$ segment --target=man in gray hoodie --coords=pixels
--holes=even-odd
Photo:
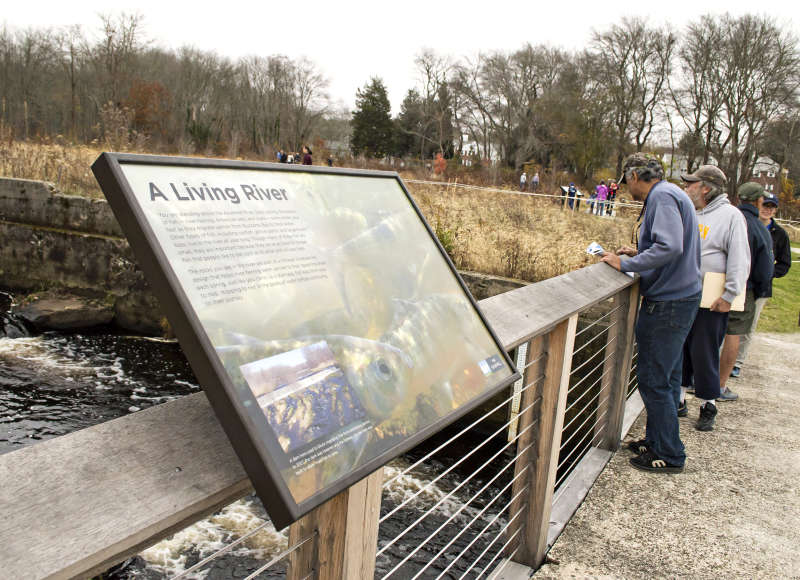
[[[744,292],[750,267],[750,253],[745,219],[741,212],[729,202],[727,195],[723,192],[727,179],[720,169],[712,165],[703,165],[691,174],[682,174],[683,181],[687,183],[685,190],[696,209],[701,245],[701,273],[705,280],[707,273],[725,273],[725,282],[722,294],[707,308],[700,308],[684,345],[683,354],[683,374],[680,405],[678,409],[679,417],[688,413],[685,402],[686,387],[694,385],[696,398],[700,399],[701,405],[696,428],[701,431],[712,431],[717,413],[715,401],[720,395],[719,354],[728,323],[728,314],[735,297]]]

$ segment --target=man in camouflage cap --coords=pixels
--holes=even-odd
[[[697,313],[701,295],[700,268],[700,248],[697,219],[693,205],[684,191],[663,179],[663,166],[656,156],[637,153],[625,159],[620,183],[626,184],[633,198],[644,203],[639,231],[638,249],[624,246],[615,253],[603,253],[602,261],[623,272],[640,272],[640,292],[643,298],[638,315],[635,332],[639,350],[637,369],[640,393],[647,412],[646,434],[644,439],[628,444],[638,455],[629,461],[635,468],[652,472],[671,473],[683,471],[686,454],[680,438],[677,412],[681,386],[683,345]]]
[[[738,399],[738,395],[726,387],[726,383],[734,366],[738,352],[741,336],[749,331],[755,316],[755,302],[757,298],[766,298],[771,296],[774,264],[772,242],[769,232],[759,219],[759,213],[762,208],[765,192],[761,183],[749,182],[740,186],[738,193],[741,202],[739,208],[746,220],[751,266],[747,284],[744,312],[730,312],[727,331],[720,358],[720,373],[721,393],[717,401],[734,401]]]

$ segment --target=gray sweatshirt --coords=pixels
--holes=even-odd
[[[721,297],[729,302],[744,291],[750,270],[750,250],[748,242],[746,222],[741,212],[735,207],[731,205],[726,194],[721,194],[715,198],[704,208],[696,211],[701,242],[701,275],[709,272],[726,273],[725,289]]]

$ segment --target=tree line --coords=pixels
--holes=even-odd
[[[269,157],[279,150],[297,151],[305,143],[336,144],[364,157],[457,158],[477,165],[493,163],[517,170],[530,163],[554,173],[565,171],[586,182],[603,169],[619,171],[623,157],[633,151],[663,146],[696,164],[715,160],[732,180],[731,188],[748,179],[756,156],[766,153],[795,176],[800,172],[799,41],[771,18],[764,16],[703,16],[679,32],[632,17],[594,34],[588,47],[571,51],[529,43],[514,51],[494,51],[456,59],[424,49],[416,59],[419,81],[408,91],[397,114],[392,115],[385,85],[380,78],[372,78],[357,93],[353,114],[333,108],[326,92],[328,80],[311,60],[283,55],[252,56],[235,60],[190,47],[166,51],[147,39],[140,15],[101,16],[98,27],[91,34],[76,26],[54,29],[0,30],[0,127],[22,140],[57,135],[78,142],[102,141],[118,148],[133,145],[156,151],[230,155],[251,154]]]
[[[264,155],[280,148],[298,150],[316,134],[330,110],[326,94],[327,81],[311,60],[280,55],[254,56],[233,60],[188,46],[175,51],[161,49],[146,39],[140,15],[101,16],[98,30],[92,35],[77,26],[54,29],[0,30],[0,122],[19,139],[61,135],[73,141],[90,142],[96,139],[124,146],[130,140],[156,150],[237,155],[242,150]]]
[[[513,52],[492,52],[455,61],[426,50],[415,61],[421,81],[408,92],[396,117],[390,119],[385,86],[380,78],[372,78],[357,95],[351,144],[353,152],[368,155],[471,157],[481,160],[497,159],[506,166],[518,169],[527,163],[557,171],[569,171],[587,182],[601,168],[613,168],[618,176],[625,155],[659,145],[689,159],[689,171],[713,159],[731,178],[731,192],[749,178],[757,156],[767,154],[796,176],[800,170],[798,81],[800,77],[797,39],[767,16],[703,16],[679,33],[668,28],[650,26],[643,19],[628,19],[594,34],[590,46],[575,53],[530,43]]]

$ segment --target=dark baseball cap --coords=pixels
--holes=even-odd
[[[725,187],[727,179],[723,172],[717,167],[713,165],[702,165],[694,172],[690,174],[681,174],[681,179],[685,182],[689,183],[701,181],[712,184],[721,189]]]
[[[622,165],[622,174],[616,183],[627,184],[626,178],[627,174],[630,170],[637,169],[651,168],[663,171],[663,166],[660,160],[654,155],[648,153],[638,152],[626,157]]]
[[[754,182],[748,182],[739,187],[737,194],[740,200],[745,201],[754,201],[761,197],[766,195],[763,187],[761,184]]]
[[[772,204],[777,207],[779,203],[777,195],[769,193],[765,193],[763,201],[763,204]]]

